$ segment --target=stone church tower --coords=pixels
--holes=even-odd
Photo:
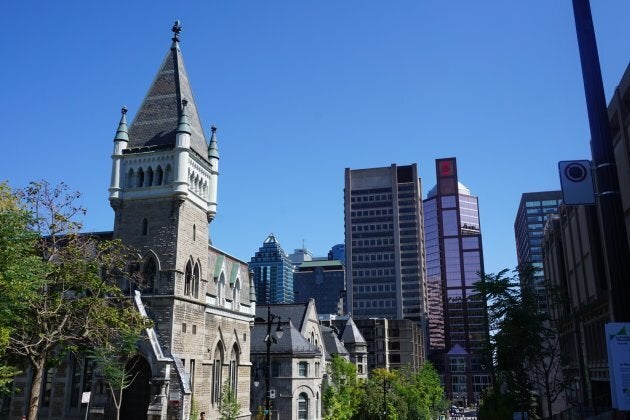
[[[171,46],[132,123],[128,126],[124,107],[114,140],[109,201],[115,213],[113,232],[100,232],[93,235],[103,239],[118,239],[137,250],[141,258],[140,270],[144,282],[133,290],[124,285],[141,313],[152,319],[153,325],[139,342],[139,352],[127,365],[135,379],[124,392],[121,420],[197,420],[201,411],[206,413],[205,419],[218,419],[222,387],[229,386],[235,390],[241,407],[239,418],[250,419],[250,345],[256,299],[247,264],[210,244],[209,225],[216,213],[219,158],[216,129],[212,126],[210,140],[206,140],[183,61],[179,40],[180,26],[176,21]],[[115,407],[94,363],[87,358],[72,354],[67,361],[46,370],[40,401],[39,418],[49,420],[116,419]],[[31,374],[28,370],[15,378],[10,401],[0,401],[0,417],[18,420],[26,411]],[[81,397],[87,393],[89,404]]]
[[[211,129],[210,142],[206,140],[182,57],[179,36],[181,27],[177,21],[173,27],[172,44],[142,104],[128,128],[125,107],[115,136],[109,201],[115,213],[113,237],[138,250],[142,258],[141,271],[146,283],[136,292],[136,305],[155,322],[133,367],[139,377],[126,392],[122,414],[124,419],[187,419],[203,411],[208,419],[217,418],[222,386],[227,382],[237,390],[242,418],[249,418],[250,363],[249,358],[250,323],[255,312],[255,298],[250,299],[250,278],[246,264],[210,245],[209,224],[216,214],[219,155],[215,127]]]

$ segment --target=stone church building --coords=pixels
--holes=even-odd
[[[202,411],[206,413],[206,419],[217,419],[222,387],[226,382],[237,391],[241,418],[250,418],[250,337],[255,311],[255,294],[246,263],[214,247],[209,236],[209,225],[216,213],[219,161],[216,128],[212,126],[209,142],[202,127],[180,48],[180,25],[176,21],[171,45],[142,104],[128,128],[124,107],[114,142],[109,200],[115,214],[113,232],[99,234],[106,238],[119,239],[138,250],[142,257],[141,269],[148,283],[139,290],[130,291],[139,310],[154,321],[154,327],[146,332],[146,339],[141,341],[139,353],[131,363],[136,378],[125,392],[121,419],[126,420],[149,419],[197,419]],[[72,357],[68,363],[48,370],[44,381],[39,419],[115,419],[115,411],[108,391],[98,377],[98,372],[88,360]],[[20,419],[27,405],[29,376],[25,374],[15,380],[15,389],[7,415],[10,419]],[[88,417],[80,396],[91,390]]]

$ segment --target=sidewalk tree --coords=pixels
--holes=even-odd
[[[511,277],[507,268],[496,274],[484,275],[481,281],[476,284],[477,289],[487,297],[489,303],[488,311],[490,330],[495,332],[491,339],[492,352],[495,358],[495,372],[497,376],[495,383],[494,398],[498,399],[499,386],[504,383],[512,395],[519,411],[529,411],[533,416],[534,406],[532,399],[533,391],[539,392],[547,405],[548,413],[551,413],[551,406],[569,386],[568,378],[564,378],[561,372],[566,363],[560,352],[559,341],[549,311],[540,305],[540,299],[534,283],[534,269],[530,266],[514,270]],[[547,288],[547,298],[551,306],[560,299],[551,289]]]
[[[236,420],[238,417],[241,410],[241,406],[236,393],[229,381],[224,382],[221,397],[221,402],[219,410],[220,420]]]
[[[124,392],[135,380],[135,376],[131,373],[133,370],[133,364],[129,365],[133,357],[137,352],[138,343],[141,338],[134,326],[133,322],[128,325],[122,324],[116,332],[116,337],[110,336],[107,341],[98,343],[97,342],[95,347],[87,352],[89,358],[95,362],[105,383],[107,388],[110,392],[114,406],[116,410],[116,420],[120,420],[120,413]]]
[[[323,392],[324,419],[329,420],[349,420],[358,412],[361,391],[357,379],[356,366],[342,357],[334,355],[330,365],[327,369],[328,381],[325,385]]]
[[[85,215],[85,209],[75,203],[80,194],[70,192],[65,184],[52,186],[46,182],[32,183],[18,195],[18,207],[26,211],[26,223],[22,225],[20,234],[26,237],[35,234],[35,239],[28,243],[29,257],[36,257],[35,272],[19,277],[23,280],[30,276],[36,289],[28,288],[21,301],[10,310],[15,316],[6,349],[7,356],[23,360],[33,370],[27,418],[33,420],[37,418],[43,377],[47,368],[61,361],[69,352],[102,345],[116,339],[122,330],[132,330],[139,334],[146,325],[130,299],[125,297],[118,286],[118,281],[123,277],[133,278],[129,270],[136,257],[118,241],[103,240],[90,235],[79,234],[81,224],[76,218]]]
[[[0,359],[0,393],[10,392],[9,385],[16,374],[20,373],[20,366],[7,350],[9,345],[9,339],[19,322],[25,319],[28,314],[28,302],[33,300],[37,295],[45,275],[45,265],[35,252],[37,240],[37,235],[27,227],[31,224],[31,214],[25,210],[20,199],[9,187],[6,183],[0,183],[0,297]]]

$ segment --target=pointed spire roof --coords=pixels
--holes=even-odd
[[[468,353],[461,345],[457,344],[455,344],[447,354],[449,356],[463,356],[468,355]]]
[[[208,149],[208,157],[211,158],[219,159],[218,144],[217,145],[216,133],[217,129],[216,126],[212,125],[211,128],[211,133],[212,131],[210,143]]]
[[[335,329],[328,327],[324,326],[320,326],[323,342],[324,340],[324,347],[327,353],[331,356],[335,354],[345,356],[349,355],[349,352],[339,338]]]
[[[177,133],[186,133],[191,134],[191,129],[189,121],[187,114],[187,106],[188,102],[187,99],[183,99],[182,102],[182,107],[181,114],[179,120],[177,129]]]
[[[166,55],[154,80],[129,129],[129,149],[138,148],[169,148],[175,146],[175,138],[182,109],[181,103],[184,98],[188,101],[187,107],[187,116],[190,125],[191,139],[191,149],[201,157],[207,159],[207,145],[183,59],[179,44],[179,34],[182,30],[178,20],[172,28],[174,33],[172,46]]]
[[[344,343],[353,344],[367,344],[363,336],[351,317],[349,317],[343,331],[342,337],[341,337]]]
[[[114,142],[120,141],[124,141],[129,142],[127,123],[126,118],[127,109],[124,105],[121,110],[121,117],[115,137]]]

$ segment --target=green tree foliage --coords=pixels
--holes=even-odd
[[[238,400],[237,395],[235,391],[232,387],[228,380],[224,382],[221,397],[221,402],[219,410],[220,420],[236,420],[241,410],[241,406]]]
[[[477,289],[486,296],[489,302],[489,319],[490,329],[495,332],[491,339],[491,350],[494,355],[495,389],[492,395],[492,404],[504,404],[513,400],[517,411],[529,412],[532,419],[536,415],[534,399],[532,397],[534,391],[539,392],[547,404],[547,411],[551,413],[551,406],[569,385],[569,378],[563,378],[562,369],[567,363],[560,353],[559,341],[548,311],[540,305],[540,300],[534,284],[534,268],[526,267],[514,271],[511,277],[508,270],[503,270],[497,274],[484,275],[481,282],[476,284]],[[511,397],[507,399],[499,397],[499,387],[503,383]],[[559,300],[554,291],[548,288],[547,297],[552,305]],[[484,400],[481,405],[488,403]]]
[[[0,359],[0,393],[5,393],[9,391],[7,386],[20,371],[15,360],[7,349],[9,345],[9,339],[18,324],[27,317],[29,303],[35,299],[43,283],[46,271],[45,265],[35,252],[38,237],[36,233],[27,228],[32,222],[31,215],[23,207],[19,197],[10,189],[6,183],[0,183],[0,297]]]
[[[123,391],[131,385],[135,379],[131,372],[134,366],[129,364],[129,360],[137,353],[137,346],[141,337],[135,323],[127,325],[122,325],[115,333],[117,337],[109,336],[108,341],[98,343],[96,347],[88,351],[89,356],[97,365],[105,383],[110,392],[116,411],[116,419],[120,419],[120,412],[123,396]]]
[[[373,419],[382,419],[385,411],[385,418],[392,420],[427,420],[435,418],[447,409],[448,403],[444,397],[444,390],[440,383],[439,377],[433,366],[427,362],[418,373],[414,373],[407,369],[396,371],[388,371],[384,369],[375,369],[364,385],[364,395],[361,405],[361,409],[358,418]]]
[[[28,420],[37,419],[43,375],[47,366],[59,362],[70,351],[104,346],[108,343],[116,342],[124,331],[135,331],[138,335],[146,324],[130,299],[124,296],[117,284],[121,277],[132,277],[128,270],[135,257],[117,241],[100,240],[90,235],[79,235],[81,224],[76,218],[85,214],[85,209],[75,204],[79,193],[69,193],[65,183],[54,187],[45,182],[31,184],[19,194],[18,209],[24,213],[19,215],[15,233],[24,238],[23,253],[30,258],[29,268],[23,272],[15,268],[13,275],[25,290],[18,303],[9,302],[9,312],[14,316],[8,343],[5,348],[7,356],[22,361],[31,367],[33,373],[28,406]],[[8,257],[10,266],[19,267],[18,256]],[[31,286],[24,285],[27,280]]]
[[[509,420],[513,420],[513,413],[518,411],[517,404],[513,395],[500,393],[490,388],[485,391],[482,397],[482,403],[479,408],[478,413],[478,419]]]
[[[337,355],[333,355],[332,363],[327,367],[328,379],[323,392],[324,419],[329,420],[350,420],[358,410],[361,399],[361,390],[360,385],[357,380],[356,365]]]

